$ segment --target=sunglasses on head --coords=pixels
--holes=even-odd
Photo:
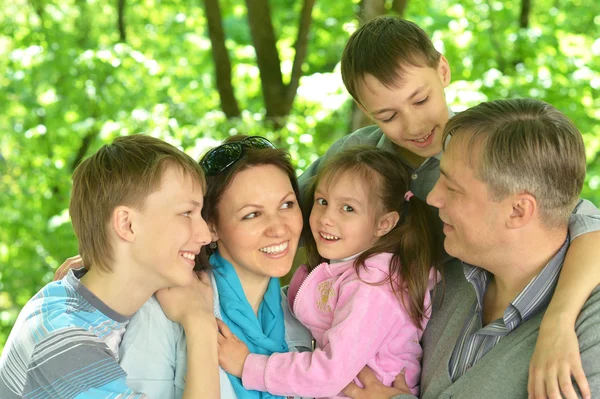
[[[263,137],[257,136],[250,136],[242,140],[223,144],[210,150],[202,159],[200,164],[203,169],[206,176],[213,176],[222,172],[239,160],[243,153],[243,149],[246,148],[260,149],[269,148],[275,149],[276,147],[270,141]]]

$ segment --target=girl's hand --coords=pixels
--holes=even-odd
[[[217,319],[217,323],[219,330],[218,340],[219,348],[219,364],[226,372],[239,378],[241,378],[245,361],[250,352],[244,342],[240,341],[229,329],[223,321]]]
[[[214,327],[213,292],[209,277],[206,273],[197,273],[196,276],[188,286],[164,288],[156,292],[156,297],[160,304],[166,316],[171,320],[180,324],[185,328],[199,323],[203,321],[210,320]]]
[[[82,259],[80,255],[76,255],[65,260],[63,264],[59,267],[55,273],[53,280],[54,281],[60,280],[67,274],[69,270],[74,269],[78,269],[84,267]]]
[[[582,365],[578,340],[573,326],[569,323],[549,323],[545,325],[544,321],[541,326],[538,340],[530,364],[528,386],[529,398],[559,398],[564,397],[569,399],[578,397],[573,386],[571,377],[574,377],[583,398],[591,398],[591,393]]]

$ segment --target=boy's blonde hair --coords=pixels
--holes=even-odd
[[[445,127],[443,143],[449,135],[453,144],[466,146],[469,161],[478,179],[487,184],[495,201],[501,200],[512,194],[525,192],[534,196],[538,204],[541,221],[548,227],[564,227],[579,197],[585,177],[586,169],[585,149],[581,133],[567,117],[551,105],[539,100],[531,99],[511,99],[482,103],[451,118]]]
[[[111,264],[114,260],[113,248],[109,238],[110,219],[114,210],[117,206],[123,205],[142,209],[149,195],[159,189],[164,171],[169,166],[175,166],[183,173],[199,183],[204,193],[206,184],[203,172],[199,164],[190,157],[175,147],[159,139],[143,135],[134,135],[116,138],[113,143],[102,147],[93,155],[83,161],[76,169],[73,175],[73,186],[69,209],[73,227],[79,243],[79,251],[87,268],[96,267],[104,271],[111,271]]]
[[[356,102],[360,104],[359,87],[367,74],[371,75],[387,87],[396,87],[403,82],[404,69],[409,66],[426,67],[437,69],[441,55],[434,47],[428,35],[416,24],[399,17],[391,16],[381,16],[375,18],[358,28],[350,37],[343,51],[341,65],[342,78],[346,88]]]

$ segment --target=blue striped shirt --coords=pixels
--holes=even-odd
[[[0,358],[0,399],[48,399],[52,398],[71,399],[146,398],[144,394],[135,393],[126,383],[126,374],[118,363],[118,349],[128,318],[117,313],[102,302],[81,284],[76,275],[85,272],[71,270],[63,280],[48,284],[27,303],[19,315]]]
[[[538,274],[511,302],[505,310],[502,318],[495,320],[487,325],[483,326],[483,305],[485,293],[493,275],[484,269],[467,264],[463,264],[466,278],[473,286],[476,293],[477,300],[473,305],[462,329],[449,362],[449,372],[453,383],[466,372],[504,337],[520,325],[546,308],[550,301],[557,283],[569,242],[568,238],[559,251]]]

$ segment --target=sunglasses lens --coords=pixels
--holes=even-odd
[[[277,148],[268,140],[259,136],[251,136],[240,141],[223,144],[208,152],[201,161],[201,165],[204,170],[206,176],[213,176],[219,174],[241,158],[243,147],[254,148],[254,149]]]
[[[272,143],[268,140],[265,138],[258,136],[250,136],[252,137],[248,137],[242,141],[247,147],[259,149],[267,148],[271,148],[275,149],[276,148],[273,143]]]
[[[218,174],[224,170],[240,158],[242,151],[242,146],[237,143],[228,143],[215,148],[205,155],[202,161],[202,166],[206,175],[211,176]]]

